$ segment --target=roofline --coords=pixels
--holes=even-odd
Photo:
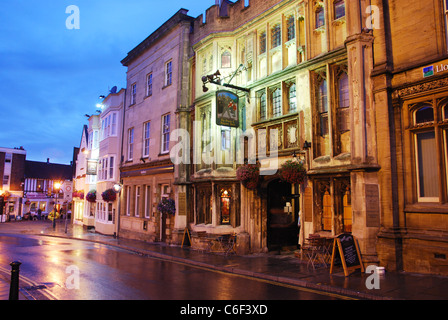
[[[142,42],[129,52],[127,56],[121,61],[122,65],[127,67],[130,63],[136,59],[151,46],[158,40],[176,26],[182,21],[186,21],[191,23],[196,19],[187,15],[188,10],[182,8],[169,19]]]

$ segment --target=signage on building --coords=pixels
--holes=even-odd
[[[423,70],[423,77],[425,78],[433,76],[440,73],[448,71],[448,61],[442,61],[438,63],[437,64],[425,67],[421,70]]]
[[[61,189],[63,192],[63,199],[66,201],[70,202],[74,199],[72,198],[73,194],[73,182],[71,181],[66,181],[62,184]]]
[[[217,106],[216,115],[216,124],[219,125],[238,128],[239,126],[239,97],[232,92],[222,90],[217,92],[216,97],[216,108]]]
[[[96,160],[87,160],[87,169],[86,174],[89,175],[97,175],[97,169],[98,161]]]

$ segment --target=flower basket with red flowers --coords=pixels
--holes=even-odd
[[[116,200],[116,192],[112,189],[108,189],[102,193],[102,195],[103,201],[108,202],[112,202]]]
[[[258,165],[252,164],[245,164],[238,168],[236,174],[238,180],[240,180],[245,187],[251,190],[255,190],[257,188],[259,180],[260,174],[260,169]]]
[[[87,201],[92,203],[96,202],[96,190],[91,190],[91,191],[87,193],[86,198]]]
[[[306,170],[302,161],[289,160],[282,164],[282,165],[279,171],[280,178],[284,181],[293,184],[301,184],[305,181],[306,177]]]
[[[159,203],[157,207],[158,211],[162,213],[174,215],[176,211],[175,205],[175,201],[172,199],[163,198]]]

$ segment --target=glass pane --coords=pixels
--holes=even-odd
[[[324,11],[322,7],[321,7],[316,10],[316,28],[318,28],[326,24],[325,23]]]
[[[423,198],[427,197],[436,198],[439,196],[438,173],[437,154],[435,136],[435,131],[417,134],[417,146],[418,168],[419,190],[419,196]]]
[[[338,19],[345,16],[345,2],[343,1],[338,1],[334,3],[334,7],[335,19]]]
[[[343,72],[339,79],[338,83],[339,95],[339,108],[346,108],[350,106],[349,97],[349,90],[348,75],[344,72]]]
[[[433,108],[430,106],[425,106],[416,111],[415,116],[415,123],[417,124],[429,122],[433,122],[434,120],[434,115]]]
[[[327,97],[327,89],[326,80],[323,80],[320,85],[319,88],[319,95],[318,99],[319,107],[319,113],[328,112]]]
[[[276,117],[280,116],[282,115],[281,100],[281,91],[280,89],[276,89],[273,93],[273,116]]]
[[[444,120],[448,120],[448,106],[445,106],[444,109]]]

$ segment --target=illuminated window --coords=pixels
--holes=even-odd
[[[223,225],[229,225],[230,223],[231,209],[231,195],[232,189],[230,188],[223,188],[221,189],[220,190],[220,215],[221,213],[220,220],[220,224]]]

